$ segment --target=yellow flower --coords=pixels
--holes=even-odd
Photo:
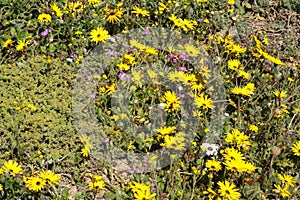
[[[23,50],[23,49],[27,48],[27,46],[29,43],[29,41],[24,42],[26,41],[25,40],[23,41],[18,41],[18,45],[16,46],[16,50],[19,51]]]
[[[279,185],[275,184],[274,183],[274,187],[277,188],[272,190],[276,192],[276,193],[280,193],[282,197],[288,197],[292,194],[288,191],[288,189],[289,188],[285,187],[284,188]]]
[[[253,83],[248,83],[245,87],[241,88],[237,87],[235,87],[230,91],[234,94],[248,96],[252,96],[250,95],[254,94],[255,87]]]
[[[44,14],[40,14],[38,17],[38,20],[41,22],[47,22],[51,21],[51,16],[48,14],[42,13]]]
[[[98,27],[98,28],[91,31],[90,34],[91,36],[89,37],[93,39],[91,41],[96,43],[97,45],[99,42],[103,42],[107,40],[108,38],[109,40],[109,36],[108,31],[101,27]]]
[[[54,14],[60,18],[64,15],[63,14],[61,10],[56,4],[52,4],[51,7],[53,11],[52,14]]]
[[[160,139],[160,138],[175,132],[176,128],[175,126],[170,126],[172,127],[163,127],[159,129],[155,130],[159,132],[159,134],[157,138]]]
[[[249,125],[249,130],[253,131],[257,133],[258,131],[258,127],[254,125]]]
[[[278,174],[278,177],[281,181],[286,187],[290,186],[294,187],[295,186],[294,183],[296,183],[296,179],[293,177],[289,175],[285,175],[284,173],[284,175]]]
[[[89,182],[90,191],[91,190],[97,190],[95,191],[103,190],[105,185],[105,182],[101,179],[102,180],[97,180],[93,182]]]
[[[95,5],[99,3],[100,3],[101,0],[88,0],[89,3],[93,5]]]
[[[106,8],[105,10],[106,14],[105,17],[107,20],[109,22],[113,24],[119,22],[122,17],[123,13],[123,12],[122,8],[116,9],[112,9]]]
[[[211,109],[213,108],[212,101],[209,97],[208,99],[208,96],[203,94],[202,92],[200,95],[195,97],[195,103],[198,108]]]
[[[30,190],[37,191],[41,191],[46,185],[46,181],[43,179],[39,177],[33,176],[31,177],[30,177],[25,181],[26,185],[26,187]]]
[[[300,156],[300,141],[296,142],[294,145],[293,143],[292,150],[295,156]]]
[[[4,190],[3,189],[3,185],[1,183],[0,185],[0,191]]]
[[[185,46],[185,50],[187,53],[189,55],[193,57],[197,56],[201,53],[200,52],[196,47],[192,45],[186,44]]]
[[[224,199],[238,200],[241,196],[241,194],[237,191],[239,190],[234,187],[236,187],[234,183],[231,183],[226,180],[225,181],[224,183],[223,183],[219,181],[217,184],[219,185],[219,188],[218,193],[220,193],[220,196],[226,198]]]
[[[249,79],[250,78],[250,74],[242,70],[239,70],[238,73],[238,75],[246,79]]]
[[[239,60],[235,59],[231,60],[229,60],[228,63],[228,68],[234,70],[243,70],[243,66],[241,64]]]
[[[149,185],[139,183],[135,182],[131,182],[130,181],[129,186],[131,189],[133,191],[135,200],[155,200],[156,193],[152,193],[151,195],[151,186]]]
[[[217,172],[221,170],[222,169],[221,162],[214,160],[207,160],[206,164],[205,165],[207,169],[208,167],[208,170],[215,171]]]
[[[158,55],[158,50],[154,48],[146,46],[145,48],[145,52],[149,54],[156,55]]]
[[[82,153],[83,157],[88,157],[90,150],[87,148],[82,148],[81,151],[81,155]]]
[[[230,5],[234,5],[235,1],[233,0],[228,0],[228,4]]]
[[[121,63],[116,65],[120,70],[124,71],[128,71],[130,69],[130,65],[128,65],[124,63]]]
[[[150,16],[148,11],[146,10],[141,9],[136,6],[134,6],[133,9],[132,13],[136,14],[136,16],[140,16],[138,15],[145,16]]]
[[[267,38],[264,38],[263,42],[265,45],[269,45],[269,42]]]
[[[18,174],[21,174],[22,173],[22,169],[16,161],[10,160],[5,162],[4,163],[4,164],[2,168],[5,172],[9,173],[14,176]]]
[[[185,146],[185,137],[184,133],[181,132],[179,133],[175,136],[171,136],[167,135],[164,137],[164,143],[159,144],[163,147],[166,147],[172,149],[179,150],[183,150]]]
[[[3,48],[5,48],[9,46],[13,46],[13,41],[11,39],[7,39],[6,41],[2,43]]]
[[[277,90],[273,91],[273,94],[277,97],[281,99],[283,99],[287,97],[287,93],[283,90],[283,91],[282,91]]]
[[[40,173],[40,177],[44,180],[51,186],[54,184],[58,184],[58,182],[61,178],[60,175],[56,174],[55,175],[52,171],[48,170],[49,171],[43,171]]]

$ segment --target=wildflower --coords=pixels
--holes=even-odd
[[[161,2],[159,2],[159,14],[161,14],[165,12],[168,12],[168,9],[166,5]]]
[[[90,191],[91,190],[97,190],[95,191],[103,190],[105,186],[105,183],[101,177],[101,181],[100,179],[98,180],[93,181],[89,182]]]
[[[84,7],[82,3],[83,2],[79,2],[80,1],[76,2],[68,2],[66,8],[68,11],[66,12],[72,13],[73,18],[74,17],[76,12],[78,12],[78,13],[83,11]]]
[[[183,150],[185,146],[184,140],[185,142],[185,137],[184,133],[180,133],[182,132],[178,133],[176,136],[172,136],[166,135],[164,138],[164,143],[159,144],[163,147],[166,147],[172,149],[179,150]]]
[[[219,181],[217,184],[219,185],[219,188],[218,193],[220,193],[220,196],[225,198],[226,199],[237,200],[239,199],[241,195],[238,191],[239,190],[235,188],[235,184],[233,182],[232,184],[226,180],[225,181],[224,183],[223,183]]]
[[[245,87],[241,88],[237,87],[235,87],[230,91],[234,94],[248,96],[252,95],[254,93],[255,87],[253,83],[248,83]]]
[[[148,11],[146,10],[141,9],[136,6],[134,6],[133,9],[132,13],[136,14],[137,18],[139,15],[144,16],[150,16]]]
[[[257,133],[258,131],[258,127],[254,125],[249,125],[249,130],[253,131]]]
[[[146,53],[154,55],[158,55],[158,50],[154,48],[150,47],[146,47],[145,50]]]
[[[45,37],[52,31],[49,29],[45,29],[42,33],[41,31],[41,36]]]
[[[243,67],[240,62],[239,60],[235,59],[231,60],[229,60],[228,63],[228,68],[234,70],[242,70],[243,68]]]
[[[193,57],[197,56],[201,53],[200,52],[196,47],[192,45],[186,44],[185,46],[185,50],[187,53],[189,55]]]
[[[165,136],[175,132],[176,128],[175,126],[171,126],[169,127],[163,127],[156,130],[157,132],[158,130],[159,134],[158,139]]]
[[[124,80],[126,80],[126,73],[124,73],[121,69],[118,75],[119,79],[123,81]]]
[[[4,190],[3,189],[3,185],[1,183],[0,185],[0,191]]]
[[[147,29],[145,29],[144,32],[145,35],[150,35],[151,34],[149,30]]]
[[[295,156],[300,156],[300,141],[296,142],[294,145],[293,143],[292,150]]]
[[[221,164],[221,162],[213,160],[208,160],[205,165],[206,167],[207,168],[212,171],[216,171],[217,172],[222,169]]]
[[[133,191],[135,200],[155,200],[156,193],[152,193],[151,195],[151,186],[149,185],[139,183],[135,182],[131,182],[130,181],[129,186],[131,189]]]
[[[282,197],[288,197],[292,194],[288,191],[288,189],[289,188],[285,187],[284,188],[279,185],[275,184],[274,183],[274,187],[277,188],[272,190],[276,192],[276,193],[280,193]]]
[[[122,61],[123,61],[127,64],[132,66],[133,65],[135,64],[135,59],[132,55],[128,54],[124,54],[122,57]]]
[[[280,99],[283,99],[287,97],[287,95],[286,91],[282,91],[276,90],[272,92],[274,93],[273,94]]]
[[[51,21],[51,16],[48,14],[42,13],[44,14],[40,14],[38,17],[38,20],[41,22],[47,22]]]
[[[27,46],[29,43],[29,41],[24,42],[26,41],[18,41],[18,45],[16,46],[16,50],[19,51],[23,50],[23,49],[27,48]]]
[[[98,3],[102,0],[88,0],[89,3],[93,5],[99,4]]]
[[[7,39],[6,41],[2,43],[2,47],[5,48],[7,48],[9,46],[13,46],[13,41],[11,39]]]
[[[212,101],[209,97],[208,99],[208,96],[203,94],[202,92],[200,95],[195,97],[195,103],[198,108],[202,108],[201,107],[205,109],[210,109],[208,108],[212,109],[213,108]]]
[[[52,4],[51,7],[53,11],[52,14],[55,14],[57,17],[62,18],[63,14],[61,10],[56,4]]]
[[[44,180],[51,186],[54,184],[58,184],[58,181],[62,178],[57,174],[52,173],[54,172],[47,170],[49,171],[43,171],[40,173],[40,177]]]
[[[209,200],[213,200],[217,195],[216,191],[215,193],[211,188],[208,188],[207,190],[203,192],[203,194],[208,195]]]
[[[84,157],[88,157],[88,156],[90,152],[91,151],[87,148],[83,148],[81,149],[81,153]]]
[[[33,176],[31,177],[30,177],[26,180],[25,181],[26,187],[30,190],[37,191],[41,191],[46,185],[46,181],[43,179],[39,177]]]
[[[118,70],[127,71],[130,69],[130,65],[123,63],[119,63],[121,64],[117,64],[117,67],[120,69]]]
[[[112,9],[106,8],[105,10],[106,14],[105,17],[107,20],[109,22],[113,24],[119,22],[120,20],[121,17],[122,19],[123,12],[122,8],[118,9]]]
[[[32,104],[28,104],[27,106],[30,110],[35,111],[38,109]]]
[[[22,173],[22,169],[16,161],[10,160],[5,162],[4,163],[4,164],[2,168],[5,172],[9,173],[14,176],[18,174],[21,174]]]
[[[182,72],[186,72],[186,67],[182,66],[179,66],[178,69],[178,71]]]
[[[114,82],[113,84],[109,85],[106,86],[106,91],[108,95],[109,93],[109,95],[115,92],[115,86],[116,86]]]
[[[230,5],[234,5],[235,1],[233,0],[228,0],[228,4]]]
[[[93,39],[91,41],[95,42],[97,45],[99,42],[103,42],[106,41],[109,37],[108,31],[101,27],[98,27],[98,28],[91,31],[90,34],[92,36],[89,36]]]
[[[246,162],[242,160],[237,160],[239,159],[235,160],[234,159],[232,160],[226,160],[224,164],[226,167],[226,169],[234,172],[242,172],[253,173],[255,170],[256,169],[255,166],[250,163]]]
[[[289,175],[285,175],[284,173],[284,175],[278,174],[278,177],[284,185],[288,187],[289,186],[290,186],[294,187],[294,183],[296,182],[295,178]]]
[[[145,49],[145,46],[141,43],[134,39],[130,40],[130,45],[133,47],[135,47],[141,51]]]
[[[243,132],[241,132],[237,129],[233,129],[231,133],[230,132],[226,133],[226,136],[225,141],[232,144],[237,144],[238,147],[240,147],[244,145],[250,145],[250,141],[249,143],[248,139],[250,137],[246,136]]]
[[[167,91],[164,95],[163,100],[168,102],[171,103],[175,103],[179,101],[178,97],[176,95],[173,91]]]
[[[222,153],[222,154],[226,161],[227,160],[244,160],[245,158],[242,153],[241,153],[237,150],[233,148],[226,148]]]
[[[246,79],[249,79],[250,78],[250,74],[242,70],[239,70],[238,73],[238,75]]]
[[[217,155],[219,147],[217,144],[215,144],[203,143],[201,146],[202,150],[205,151],[206,151],[206,155],[210,156],[213,155]]]

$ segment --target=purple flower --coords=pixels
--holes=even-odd
[[[110,56],[111,57],[116,57],[117,56],[117,52],[110,50],[109,49],[106,53],[106,55]]]
[[[145,29],[144,32],[145,35],[150,35],[151,34],[149,30],[147,29]]]
[[[45,29],[42,33],[41,31],[41,36],[45,37],[52,31],[49,29]]]
[[[107,138],[103,139],[104,144],[105,143],[108,143],[110,140],[110,138]]]
[[[150,188],[151,192],[152,192],[156,191],[156,187],[155,186],[151,186],[151,190]]]
[[[287,134],[291,135],[289,134],[293,134],[293,132],[289,130],[288,129]]]
[[[179,66],[178,69],[180,72],[186,72],[186,67],[182,66]]]
[[[186,98],[186,95],[184,94],[179,94],[177,95],[181,98]]]
[[[199,23],[203,22],[203,19],[199,19],[198,21]]]
[[[75,53],[71,53],[69,57],[74,59],[78,58],[78,55]]]
[[[127,73],[124,73],[121,69],[118,76],[120,79],[121,81],[122,79],[122,81],[127,79],[126,74]]]
[[[189,57],[189,55],[183,53],[179,55],[178,58],[180,60],[186,61]]]
[[[98,97],[97,96],[96,94],[93,94],[89,95],[89,99],[90,98],[94,99]]]

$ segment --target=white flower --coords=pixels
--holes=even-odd
[[[206,152],[206,155],[210,156],[213,155],[217,155],[219,147],[217,144],[214,144],[204,143],[200,146],[203,147]]]

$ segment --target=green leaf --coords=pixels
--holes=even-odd
[[[49,49],[49,50],[52,54],[56,49],[56,47],[52,44],[50,44]]]

